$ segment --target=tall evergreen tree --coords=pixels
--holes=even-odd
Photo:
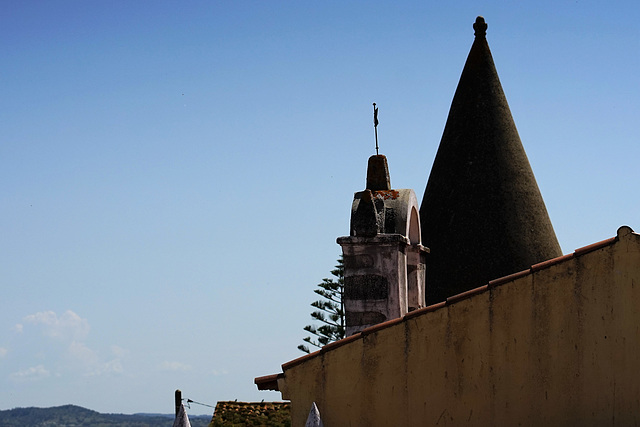
[[[344,271],[343,258],[342,255],[338,258],[336,268],[330,272],[336,279],[324,278],[322,282],[317,285],[319,289],[315,289],[314,292],[323,298],[310,304],[317,310],[311,312],[311,317],[322,324],[320,326],[312,325],[305,326],[304,330],[315,336],[308,336],[302,340],[314,347],[319,348],[331,342],[344,338],[345,334],[344,287]],[[297,348],[306,353],[310,352],[309,346],[302,344]]]

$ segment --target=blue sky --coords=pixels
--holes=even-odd
[[[371,102],[380,106],[380,151],[388,156],[393,188],[413,188],[421,199],[460,74],[473,39],[472,22],[482,14],[489,25],[487,36],[510,107],[564,252],[610,237],[621,224],[640,230],[638,117],[640,112],[640,3],[633,1],[440,2],[170,1],[78,1],[4,1],[0,6],[0,220],[3,229],[0,250],[0,408],[76,404],[103,412],[171,412],[176,387],[192,400],[212,404],[219,400],[281,400],[278,393],[257,392],[252,378],[280,371],[280,364],[301,355],[296,347],[304,336],[315,285],[328,276],[340,251],[335,238],[347,234],[352,193],[363,188],[367,157],[374,153]],[[209,408],[193,407],[191,413],[210,413]]]

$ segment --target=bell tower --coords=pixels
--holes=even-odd
[[[346,335],[350,336],[372,325],[396,318],[425,305],[425,258],[429,250],[421,244],[421,235],[418,203],[414,191],[410,189],[391,189],[387,160],[383,154],[369,157],[367,173],[366,190],[355,193],[351,211],[350,235],[336,239],[343,249],[345,290],[344,301],[346,317]]]

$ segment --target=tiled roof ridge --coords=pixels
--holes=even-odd
[[[356,334],[331,343],[314,352],[300,357],[285,363],[281,366],[284,371],[326,352],[342,346],[372,333],[403,322],[407,320],[444,307],[484,292],[498,286],[566,261],[605,247],[611,245],[616,242],[622,237],[630,234],[640,235],[627,226],[621,226],[617,231],[616,236],[579,248],[572,253],[568,254],[538,263],[523,271],[495,279],[484,285],[447,298],[446,300],[408,313],[402,317],[393,319],[371,326]]]
[[[265,425],[263,420],[267,418],[278,425],[285,425],[288,420],[290,424],[290,414],[291,402],[279,401],[264,402],[217,401],[211,421],[209,425]]]
[[[267,401],[255,402],[235,401],[218,401],[217,404],[224,404],[242,406],[247,406],[251,405],[252,406],[257,405],[261,406],[270,405],[276,405],[280,406],[284,405],[288,405],[291,403],[288,401]]]

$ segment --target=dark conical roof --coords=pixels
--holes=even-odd
[[[485,37],[487,26],[482,17],[478,17],[474,26],[476,36],[460,79],[424,195],[420,211],[423,244],[431,249],[427,270],[426,293],[427,303],[439,302],[452,295],[486,284],[490,280],[523,270],[536,263],[562,255],[561,251],[540,192],[520,139],[498,77],[489,47]]]

